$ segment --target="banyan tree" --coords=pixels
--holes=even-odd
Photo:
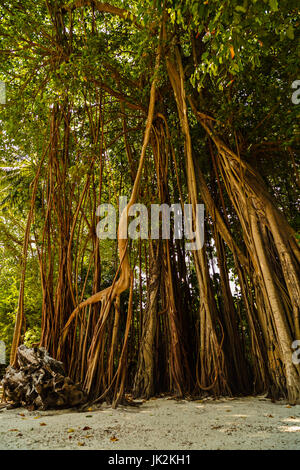
[[[26,156],[31,172],[21,213],[26,219],[21,262],[18,305],[10,361],[15,365],[17,348],[23,341],[26,330],[26,274],[29,257],[38,259],[41,296],[40,345],[54,358],[63,362],[67,374],[81,385],[91,400],[109,400],[115,406],[129,395],[148,398],[163,392],[178,396],[266,394],[274,398],[286,397],[292,404],[300,400],[300,369],[293,344],[300,338],[299,236],[297,232],[297,204],[299,199],[297,114],[300,108],[291,98],[299,60],[296,37],[298,7],[294,1],[253,1],[113,0],[109,3],[93,0],[37,0],[3,1],[0,8],[1,78],[6,83],[7,103],[1,107],[2,147],[4,157],[16,168]],[[189,203],[195,220],[197,204],[205,207],[202,247],[188,251],[185,237],[175,237],[172,222],[169,237],[151,238],[150,232],[132,239],[124,236],[138,203],[150,210],[152,204],[171,206],[176,203],[182,208]],[[101,218],[98,206],[109,203],[118,209],[120,195],[128,199],[117,221],[117,236],[105,239],[97,237],[97,226]]]

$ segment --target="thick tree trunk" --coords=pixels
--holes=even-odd
[[[139,350],[138,363],[133,388],[133,393],[135,397],[142,397],[147,399],[155,394],[155,379],[154,375],[155,357],[157,351],[155,351],[155,337],[157,333],[158,311],[158,302],[161,277],[161,253],[160,242],[157,243],[151,242],[152,248],[150,251],[149,270],[149,282],[147,296],[147,303],[144,317],[141,340]]]

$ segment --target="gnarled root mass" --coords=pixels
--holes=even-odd
[[[17,362],[16,367],[9,366],[2,381],[4,392],[4,396],[14,407],[21,406],[25,406],[31,409],[64,408],[71,407],[82,404],[86,401],[86,396],[79,385],[75,384],[70,378],[65,376],[63,364],[49,356],[47,352],[44,348],[27,348],[24,344],[18,347],[17,356]]]

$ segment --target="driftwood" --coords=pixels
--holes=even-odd
[[[21,406],[25,406],[31,409],[42,408],[40,409],[59,408],[65,408],[80,405],[86,402],[86,396],[79,384],[75,384],[70,378],[65,376],[63,364],[49,356],[45,348],[27,348],[24,344],[18,347],[17,356],[17,367],[9,366],[2,381],[5,399],[12,403],[14,407]]]

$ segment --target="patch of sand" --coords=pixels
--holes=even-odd
[[[0,449],[83,449],[130,450],[179,450],[254,449],[258,450],[267,449],[300,449],[300,405],[289,407],[286,402],[281,401],[274,403],[264,398],[254,397],[245,398],[195,401],[177,401],[166,398],[151,399],[138,407],[120,407],[114,410],[104,404],[93,411],[80,412],[71,410],[57,411],[30,412],[24,409],[0,410]]]

